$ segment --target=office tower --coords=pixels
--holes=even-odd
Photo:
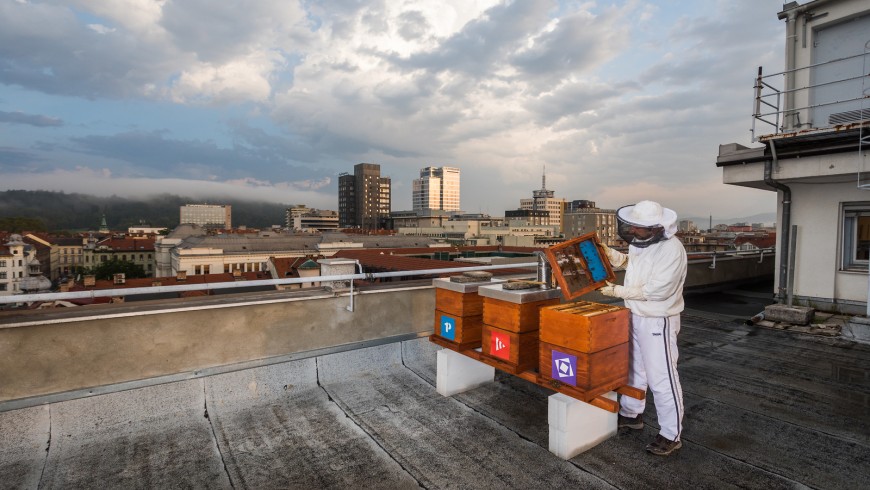
[[[203,227],[229,229],[232,229],[231,212],[231,205],[224,205],[188,204],[180,207],[180,224],[195,224]]]
[[[389,177],[380,177],[380,164],[361,163],[354,166],[354,171],[352,175],[344,173],[339,176],[339,226],[344,228],[381,229],[388,218],[391,210],[391,181]]]
[[[420,178],[413,181],[412,200],[413,210],[429,210],[460,211],[460,169],[452,167],[427,167],[420,170]]]

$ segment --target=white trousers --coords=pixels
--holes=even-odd
[[[657,416],[661,435],[670,440],[679,440],[682,428],[683,408],[683,397],[677,369],[677,338],[680,328],[680,315],[668,317],[642,317],[632,313],[631,322],[630,372],[627,385],[646,391],[648,387],[653,393]],[[636,417],[644,412],[646,401],[625,396],[620,397],[620,414],[627,417]]]

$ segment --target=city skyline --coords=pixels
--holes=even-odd
[[[782,2],[674,2],[598,4],[542,1],[519,2],[386,2],[375,5],[314,5],[284,2],[207,6],[167,2],[137,6],[121,2],[98,6],[4,2],[0,11],[0,139],[0,176],[4,189],[39,189],[138,196],[168,192],[184,195],[245,197],[334,209],[339,175],[358,162],[376,162],[393,182],[393,210],[411,209],[411,184],[420,167],[447,166],[463,169],[463,210],[498,215],[537,188],[543,166],[556,198],[589,199],[608,209],[649,197],[677,210],[680,215],[746,216],[775,210],[776,193],[726,186],[714,164],[719,141],[748,143],[752,77],[760,64],[769,72],[782,70],[783,24],[775,19]]]

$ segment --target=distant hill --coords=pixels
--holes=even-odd
[[[285,209],[293,205],[217,198],[206,201],[169,194],[156,195],[148,198],[130,199],[116,196],[102,197],[82,194],[46,191],[9,190],[0,192],[0,223],[20,222],[29,223],[38,219],[46,231],[77,230],[95,230],[100,227],[101,217],[105,213],[108,228],[115,230],[125,230],[131,226],[137,226],[143,223],[150,226],[173,228],[179,224],[179,206],[186,204],[228,204],[232,206],[232,220],[234,226],[244,225],[256,228],[262,228],[284,224]],[[14,221],[9,218],[19,218]]]
[[[755,223],[763,223],[769,225],[771,225],[776,222],[776,213],[762,213],[744,217],[724,218],[713,216],[712,222],[713,226],[720,224],[730,225],[737,223],[746,223],[750,224]],[[682,220],[686,219],[694,222],[695,225],[700,229],[706,229],[710,222],[710,216],[705,217],[681,217],[678,219]]]

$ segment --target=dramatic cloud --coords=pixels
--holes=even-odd
[[[380,163],[384,174],[392,176],[394,210],[410,208],[410,182],[425,165],[452,165],[462,168],[463,208],[500,215],[538,187],[545,166],[548,186],[561,198],[597,200],[600,206],[614,207],[643,198],[661,199],[682,213],[730,215],[775,209],[775,193],[725,187],[714,163],[719,143],[747,143],[752,78],[758,64],[779,71],[785,26],[775,17],[782,4],[773,0],[709,0],[684,4],[622,0],[607,4],[548,0],[460,0],[292,1],[122,0],[107,2],[45,0],[41,2],[0,2],[0,145],[0,167],[5,185],[31,183],[35,187],[81,182],[81,192],[97,192],[97,184],[140,193],[153,187],[188,184],[186,191],[225,188],[259,197],[334,209],[337,205],[335,177],[360,161]],[[97,179],[80,169],[105,168],[111,175]]]

